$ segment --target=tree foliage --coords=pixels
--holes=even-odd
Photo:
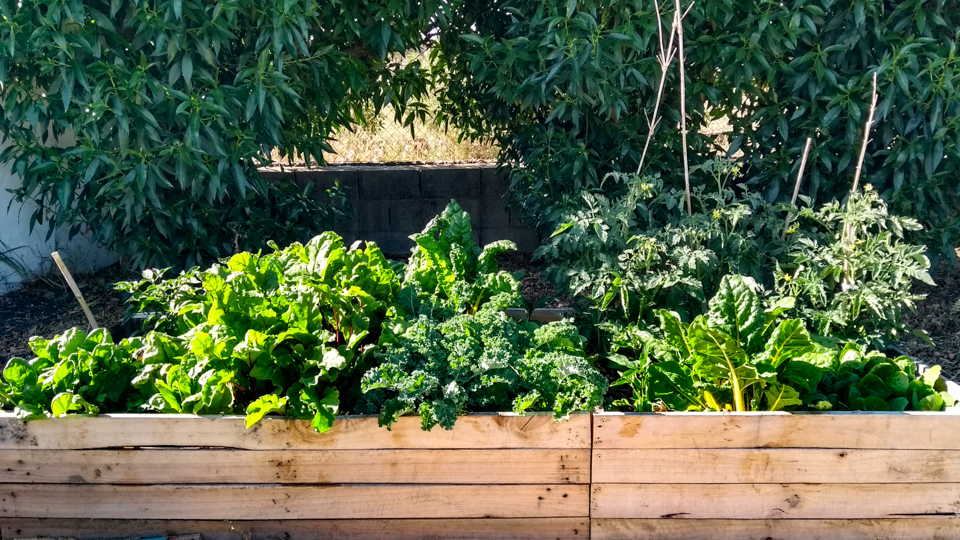
[[[306,239],[329,226],[333,213],[304,197],[297,199],[287,187],[266,185],[255,172],[275,148],[283,155],[306,154],[320,163],[332,131],[362,119],[366,105],[392,103],[400,119],[425,114],[419,100],[427,85],[418,62],[404,62],[402,52],[419,47],[429,28],[442,18],[443,1],[387,0],[381,3],[348,1],[160,0],[3,0],[0,4],[0,97],[3,109],[0,131],[10,144],[1,157],[23,178],[16,197],[39,203],[30,223],[69,224],[75,234],[88,225],[97,240],[133,257],[137,265],[191,265],[241,250],[261,248],[264,236],[280,242]],[[248,245],[247,228],[259,229]]]
[[[957,164],[960,159],[960,71],[956,70],[960,5],[944,0],[790,0],[785,2],[705,0],[694,3],[684,21],[689,133],[694,166],[709,152],[740,150],[749,187],[771,201],[789,200],[805,140],[813,136],[814,143],[801,192],[819,202],[847,196],[871,99],[871,76],[878,73],[880,97],[871,141],[866,152],[864,182],[875,186],[897,214],[914,216],[934,229],[928,242],[950,254],[960,231]],[[639,0],[489,0],[458,11],[457,32],[445,32],[437,50],[448,120],[476,136],[492,134],[502,147],[501,162],[509,170],[516,202],[539,225],[553,224],[560,204],[583,189],[597,188],[608,171],[634,172],[647,134],[647,116],[653,112],[661,70],[655,56],[659,49],[654,4]],[[662,173],[668,185],[682,186],[677,67],[674,62],[668,75],[660,122],[643,173]],[[726,118],[732,126],[731,144],[699,133],[709,119]],[[673,2],[662,2],[660,10],[666,28],[673,15]],[[706,175],[694,175],[694,185],[710,181]]]

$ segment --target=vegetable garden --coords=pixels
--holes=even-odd
[[[958,8],[943,2],[804,2],[778,6],[708,0],[690,6],[633,2],[409,2],[367,3],[77,1],[0,4],[0,78],[5,105],[0,130],[11,143],[2,156],[24,180],[18,197],[38,203],[33,219],[85,228],[143,270],[143,280],[118,283],[138,324],[128,337],[80,328],[30,341],[33,358],[11,358],[0,379],[0,484],[0,532],[4,537],[202,532],[206,537],[505,538],[922,538],[957,535],[960,442],[955,402],[937,366],[920,365],[891,346],[905,336],[926,337],[905,323],[917,283],[933,284],[930,260],[954,252],[959,103],[953,86]],[[274,150],[321,161],[331,132],[389,104],[406,123],[428,116],[420,99],[429,87],[441,97],[435,120],[498,143],[515,205],[545,236],[536,254],[550,280],[575,301],[574,317],[543,324],[527,318],[518,275],[499,269],[498,256],[515,248],[506,240],[479,247],[468,214],[454,201],[426,225],[407,261],[388,260],[373,242],[346,243],[328,228],[347,215],[337,186],[316,198],[289,185],[260,182],[255,169]],[[737,135],[727,149],[689,129],[724,114]],[[403,53],[429,46],[432,65],[401,61]]]

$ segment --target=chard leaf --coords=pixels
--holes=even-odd
[[[696,410],[701,410],[706,406],[698,396],[698,392],[694,387],[693,375],[689,369],[674,360],[651,364],[648,369],[647,381],[648,397],[650,401],[661,401],[671,410],[677,411]]]
[[[802,405],[802,401],[797,390],[786,384],[775,383],[768,386],[763,392],[766,400],[766,410],[773,411],[783,410],[789,407]]]
[[[801,319],[792,319],[781,322],[770,338],[761,357],[770,361],[774,367],[780,366],[783,362],[799,358],[805,354],[814,350],[814,345]]]
[[[248,429],[260,421],[266,414],[273,413],[285,414],[288,398],[279,396],[274,394],[267,394],[254,401],[247,407],[245,425]]]
[[[748,279],[742,276],[728,275],[722,278],[718,292],[709,302],[710,309],[708,317],[709,326],[721,331],[730,336],[740,344],[744,350],[750,352],[760,345],[763,336],[761,331],[764,319],[761,301]]]

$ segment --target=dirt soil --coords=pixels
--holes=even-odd
[[[572,301],[568,298],[559,296],[554,286],[545,281],[541,268],[532,259],[532,255],[515,252],[504,252],[497,255],[497,260],[502,270],[512,273],[519,271],[524,271],[521,281],[521,293],[525,301],[533,308],[562,308],[572,306]]]
[[[34,336],[52,337],[70,328],[77,326],[89,329],[87,320],[76,299],[59,273],[26,283],[21,288],[0,297],[0,367],[11,357],[33,357],[28,345],[29,339]],[[92,273],[74,275],[75,280],[99,325],[106,328],[119,324],[124,318],[123,296],[112,288],[116,281],[136,279],[137,275],[126,272],[117,264]]]
[[[932,347],[916,339],[910,339],[900,343],[899,347],[919,361],[928,364],[940,364],[946,377],[955,381],[960,381],[960,267],[951,268],[943,263],[934,276],[937,286],[920,285],[915,287],[915,292],[928,295],[925,299],[917,304],[917,313],[906,317],[906,322],[909,327],[925,330],[936,345]]]

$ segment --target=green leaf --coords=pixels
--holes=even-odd
[[[284,414],[287,406],[288,398],[279,396],[274,394],[267,394],[254,401],[247,407],[245,425],[248,429],[257,423],[266,415],[272,413]]]
[[[802,401],[798,392],[789,385],[774,383],[765,388],[763,392],[766,403],[766,410],[771,411],[783,410],[789,407],[802,405]]]
[[[745,277],[733,275],[729,275],[722,278],[719,291],[710,301],[709,325],[727,334],[739,343],[746,351],[751,351],[760,344],[762,337],[760,333],[763,317],[763,311],[760,299]]]
[[[767,360],[776,368],[784,362],[799,358],[814,350],[814,345],[801,319],[791,319],[782,322],[776,329],[768,341],[761,357]]]
[[[671,410],[677,411],[694,410],[701,410],[706,407],[699,397],[698,392],[694,387],[693,374],[689,369],[675,361],[667,361],[651,364],[648,369],[647,381],[648,397],[650,401],[661,401]]]

